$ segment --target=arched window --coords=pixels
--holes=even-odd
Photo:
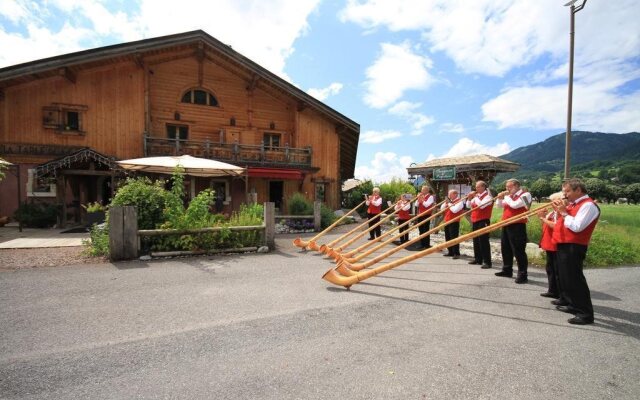
[[[206,105],[216,107],[218,106],[218,101],[214,95],[204,90],[200,89],[190,89],[183,94],[181,102],[202,105]]]

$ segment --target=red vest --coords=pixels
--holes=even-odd
[[[381,197],[377,195],[371,195],[373,196],[369,196],[369,205],[367,211],[370,214],[379,214],[381,211],[381,206],[382,205],[378,206],[373,205],[373,201],[378,199]]]
[[[460,217],[465,211],[463,207],[459,212],[455,213],[451,211],[451,207],[448,207],[445,212],[444,221],[450,221]],[[458,203],[455,202],[460,199],[456,199],[448,206],[451,206]]]
[[[587,246],[597,223],[599,219],[599,216],[593,221],[581,232],[574,232],[564,226],[564,218],[559,215],[556,224],[556,226],[553,231],[553,239],[556,244],[563,244],[568,243],[579,244]],[[587,203],[593,203],[592,198],[587,198],[576,205],[570,204],[567,208],[567,214],[575,217],[582,206]]]
[[[398,220],[402,220],[403,221],[408,220],[410,219],[410,215],[409,211],[411,210],[406,210],[400,209],[399,211],[398,209],[397,216]],[[407,204],[404,201],[402,204],[401,202],[401,207]]]
[[[505,220],[514,216],[528,212],[528,207],[512,208],[507,204],[503,202],[503,206],[504,210],[503,211],[502,220]],[[509,195],[513,201],[519,200],[518,199],[527,192],[523,191],[518,195]],[[527,223],[527,218],[523,218],[523,219],[515,221],[514,223]]]
[[[492,214],[493,203],[487,206],[483,209],[479,208],[474,201],[471,205],[472,210],[471,214],[471,218],[472,222],[476,222],[487,219],[490,219]],[[481,201],[488,195],[488,191],[483,194],[483,195],[478,197]]]
[[[557,251],[557,246],[553,239],[553,235],[554,229],[550,227],[544,222],[542,225],[542,234],[540,244],[539,244],[542,249],[546,251]],[[550,213],[546,219],[553,222],[554,213]]]
[[[428,195],[423,198],[419,198],[418,201],[418,214],[421,214],[428,210],[430,210],[429,212],[424,214],[423,216],[430,216],[435,205],[435,203],[428,207],[428,208],[423,206],[423,203],[430,198],[433,198],[433,195]]]

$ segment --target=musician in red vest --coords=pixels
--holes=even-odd
[[[526,253],[527,236],[526,225],[528,220],[526,217],[502,228],[501,243],[501,251],[503,262],[503,266],[501,271],[496,273],[495,276],[508,277],[513,277],[513,260],[515,256],[518,268],[518,273],[514,283],[521,284],[526,283],[528,279],[527,271],[528,267],[528,259]],[[531,194],[521,189],[520,182],[516,179],[508,179],[505,185],[507,190],[500,193],[496,196],[497,200],[496,206],[503,208],[502,221],[527,212],[530,207],[532,201]]]
[[[557,201],[553,203],[554,208],[558,214],[558,219],[553,232],[553,238],[557,246],[557,264],[561,291],[559,299],[552,301],[558,310],[576,315],[567,321],[572,324],[582,325],[594,323],[594,313],[590,295],[590,291],[583,273],[583,265],[591,237],[600,216],[600,209],[588,195],[584,183],[577,179],[570,179],[563,183],[563,192],[568,203]]]
[[[435,197],[433,191],[430,187],[425,185],[426,186],[422,186],[421,191],[417,197],[416,202],[418,206],[417,212],[419,216],[416,219],[416,224],[420,223],[431,216],[435,203]],[[420,240],[420,247],[416,249],[425,249],[430,248],[430,235],[428,235]],[[418,227],[420,236],[421,235],[429,230],[429,223],[424,223]]]
[[[444,216],[444,222],[454,221],[444,227],[445,235],[445,241],[453,240],[459,236],[459,227],[461,214],[464,213],[464,201],[459,198],[457,190],[453,189],[448,192],[447,200],[442,204],[441,209],[446,209]],[[447,248],[447,253],[443,256],[448,256],[454,259],[458,259],[460,255],[459,244],[455,244]]]
[[[557,220],[557,213],[554,209],[548,212],[545,210],[540,210],[538,214],[542,227],[542,232],[541,239],[539,244],[540,248],[546,252],[546,272],[548,280],[548,291],[540,294],[540,296],[558,299],[560,296],[560,288],[557,270],[556,256],[557,246],[553,239],[553,233]],[[548,197],[552,201],[561,200],[564,196],[562,192],[557,192]]]
[[[371,196],[365,195],[366,202],[365,202],[368,207],[367,212],[369,221],[368,224],[370,228],[378,222],[380,221],[381,206],[383,201],[380,195],[380,190],[378,187],[374,187]],[[371,237],[367,240],[373,240],[377,237],[381,236],[381,229],[379,224],[377,227],[369,231]]]
[[[488,189],[486,182],[478,180],[475,185],[475,191],[470,192],[467,196],[467,207],[472,209],[471,214],[472,230],[475,231],[487,227],[490,223],[493,207],[493,198]],[[491,251],[490,247],[489,232],[473,239],[474,260],[469,262],[469,264],[476,265],[481,265],[481,269],[488,269],[492,267]]]
[[[394,208],[397,213],[397,220],[398,226],[406,222],[410,219],[411,195],[409,194],[403,194],[399,200],[396,204]],[[399,229],[400,239],[400,245],[408,241],[408,225],[406,225]]]

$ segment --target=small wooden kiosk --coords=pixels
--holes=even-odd
[[[409,167],[407,171],[410,176],[422,176],[428,184],[432,186],[440,198],[444,198],[448,190],[455,188],[463,195],[474,189],[473,186],[477,180],[484,180],[489,185],[498,173],[517,171],[521,165],[516,163],[496,157],[484,154],[468,156],[436,159]]]

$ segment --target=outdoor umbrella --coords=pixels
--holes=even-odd
[[[234,165],[208,159],[193,157],[189,155],[183,155],[181,156],[168,156],[150,157],[118,161],[117,163],[124,169],[153,173],[170,174],[174,172],[175,167],[179,165],[183,168],[186,175],[205,177],[241,176],[245,173],[245,169]]]

